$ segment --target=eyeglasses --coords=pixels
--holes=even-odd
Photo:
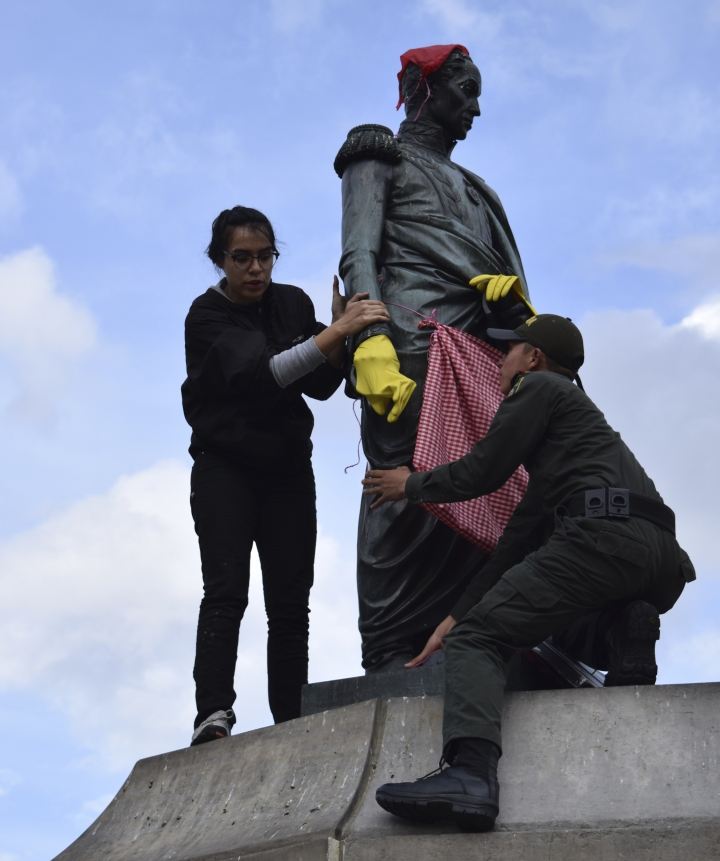
[[[257,255],[252,255],[246,252],[234,253],[224,251],[223,253],[231,258],[236,268],[240,271],[247,271],[251,268],[253,260],[257,260],[259,267],[263,270],[271,269],[275,264],[279,256],[278,251],[264,251]]]

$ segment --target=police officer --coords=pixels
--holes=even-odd
[[[573,383],[585,358],[581,333],[569,319],[544,313],[511,330],[489,330],[490,337],[509,342],[509,350],[501,371],[501,389],[506,395],[485,437],[462,459],[419,474],[404,468],[368,471],[364,493],[377,495],[374,506],[406,498],[412,503],[461,501],[495,492],[522,463],[531,477],[527,491],[508,524],[493,555],[411,666],[442,645],[445,651],[446,680],[443,731],[443,764],[450,765],[435,775],[412,783],[384,784],[375,797],[382,808],[405,818],[428,821],[452,819],[467,830],[483,831],[492,828],[498,812],[497,762],[501,754],[501,717],[508,664],[516,651],[533,647],[551,635],[576,657],[598,668],[608,667],[606,685],[654,684],[656,673],[654,647],[659,635],[659,615],[668,611],[695,575],[691,561],[675,540],[675,518],[634,456],[579,385]]]

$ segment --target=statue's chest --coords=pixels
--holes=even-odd
[[[418,214],[425,213],[437,215],[444,215],[457,221],[489,244],[491,240],[489,222],[481,196],[460,170],[449,161],[421,153],[416,148],[403,148],[403,162],[395,171],[396,185],[393,203],[397,208]]]

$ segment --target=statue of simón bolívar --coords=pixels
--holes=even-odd
[[[362,399],[362,443],[370,467],[385,469],[412,464],[426,374],[430,330],[417,328],[418,317],[396,305],[402,305],[429,316],[437,308],[437,320],[485,340],[488,326],[516,327],[530,312],[510,296],[490,304],[468,281],[481,273],[518,276],[529,299],[521,261],[505,212],[496,193],[479,177],[450,159],[457,141],[465,139],[479,113],[481,74],[462,45],[447,45],[408,51],[401,59],[399,107],[404,101],[406,116],[396,136],[385,126],[367,125],[352,128],[334,163],[342,182],[342,254],[339,269],[348,297],[362,292],[389,304],[390,325],[372,325],[354,338],[353,384],[369,396]],[[421,650],[431,632],[449,613],[470,579],[484,563],[488,555],[418,506],[399,501],[370,512],[371,497],[363,496],[359,518],[357,571],[363,663],[366,673],[398,669]],[[373,397],[372,390],[378,379],[396,393],[387,415],[388,398]]]

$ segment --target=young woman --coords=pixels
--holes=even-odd
[[[360,295],[347,302],[339,294],[337,277],[333,285],[333,322],[328,328],[316,321],[312,301],[300,288],[271,281],[278,255],[274,231],[268,219],[257,210],[238,206],[222,212],[214,222],[207,255],[225,276],[192,303],[185,325],[187,375],[181,391],[185,416],[192,429],[190,453],[194,461],[191,479],[191,508],[200,547],[204,587],[199,617],[194,673],[197,710],[192,746],[229,735],[235,720],[233,687],[240,622],[247,607],[251,548],[256,544],[261,563],[268,628],[267,654],[269,702],[275,723],[300,716],[301,686],[307,682],[309,592],[312,585],[316,534],[315,484],[311,463],[313,416],[302,395],[321,400],[331,397],[342,381],[346,336],[390,318],[383,304]]]

